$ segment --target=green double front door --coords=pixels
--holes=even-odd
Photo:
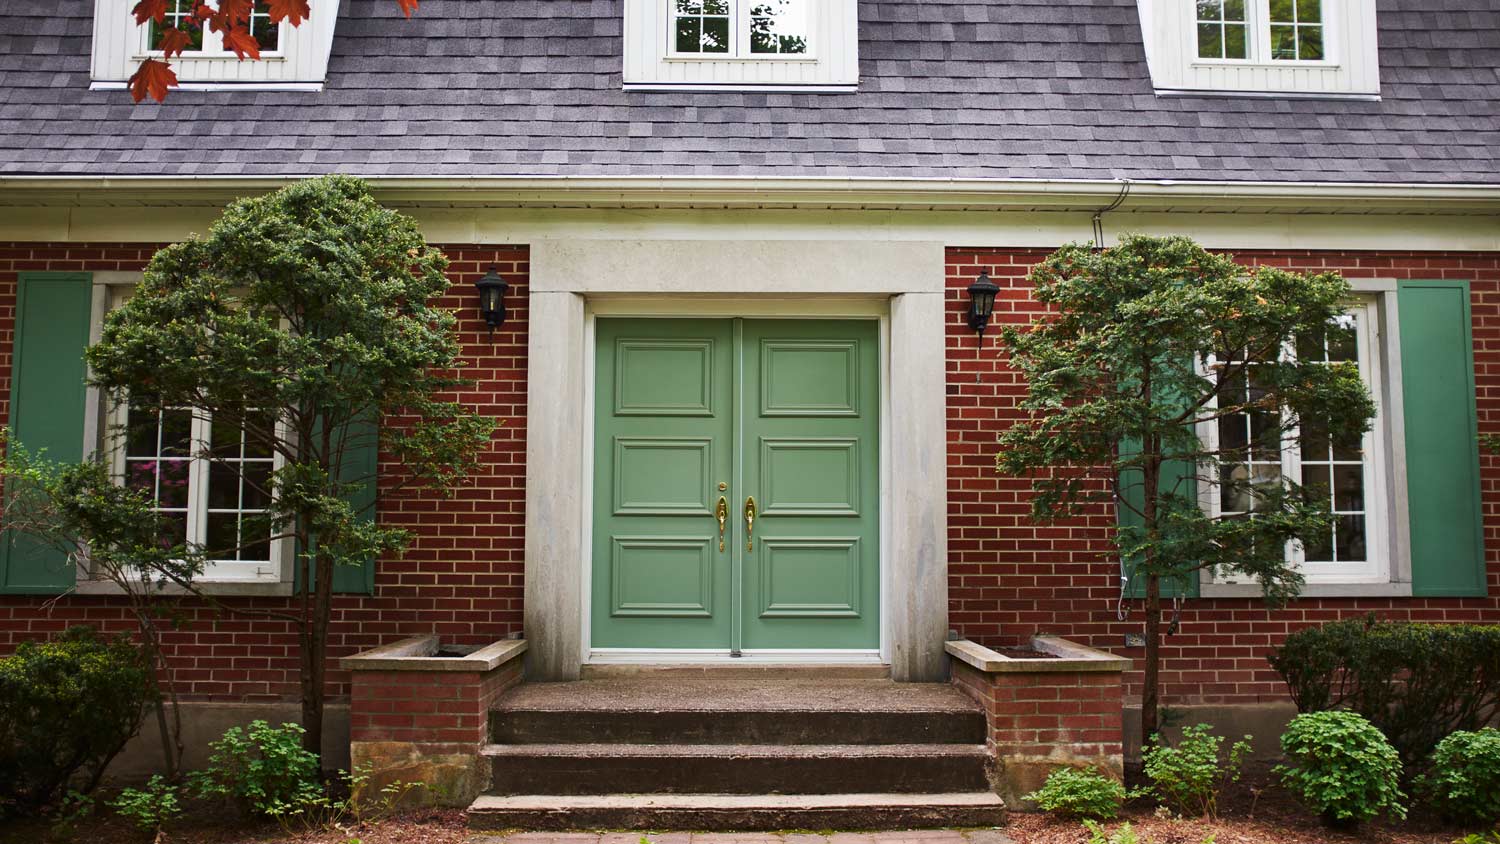
[[[879,347],[876,321],[600,318],[597,323],[592,561],[591,645],[600,649],[728,652],[839,650],[875,651],[879,646]]]

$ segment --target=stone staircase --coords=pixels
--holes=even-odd
[[[791,670],[783,673],[721,674],[646,673],[560,684],[524,684],[501,697],[490,714],[491,742],[483,757],[492,770],[491,788],[470,806],[470,825],[486,829],[633,829],[672,830],[887,829],[950,826],[992,826],[1003,822],[1003,805],[992,789],[992,761],[985,746],[985,716],[969,698],[945,684],[897,684],[885,679],[847,679]]]

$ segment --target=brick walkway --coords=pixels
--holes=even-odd
[[[889,832],[812,834],[798,833],[517,833],[506,835],[480,835],[469,838],[469,844],[648,844],[767,844],[1012,844],[1012,840],[999,830],[918,830]]]

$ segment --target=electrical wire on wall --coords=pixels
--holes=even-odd
[[[1132,184],[1129,178],[1122,180],[1121,190],[1111,204],[1095,212],[1092,219],[1095,252],[1105,249],[1104,236],[1103,215],[1118,209],[1129,196]]]

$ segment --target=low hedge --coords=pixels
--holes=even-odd
[[[1336,710],[1356,711],[1380,729],[1398,751],[1409,777],[1428,767],[1428,756],[1441,739],[1458,730],[1476,730],[1490,722],[1500,710],[1500,626],[1442,625],[1382,621],[1371,617],[1336,622],[1294,633],[1268,659],[1286,683],[1300,713]]]

